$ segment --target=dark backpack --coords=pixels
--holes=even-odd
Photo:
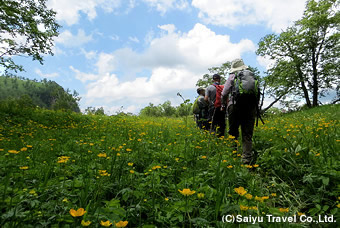
[[[200,113],[200,109],[198,103],[198,98],[200,97],[197,97],[192,107],[192,113],[195,114],[199,114]]]
[[[255,77],[254,73],[252,71],[246,70],[242,70],[237,74],[235,75],[234,84],[232,91],[233,97],[237,104],[241,102],[239,101],[243,101],[248,103],[248,105],[250,101],[252,103],[256,103],[258,102],[259,94],[259,85],[258,81]]]
[[[221,107],[222,103],[221,99],[221,95],[224,88],[224,85],[220,85],[212,84],[215,86],[216,90],[216,97],[214,105],[215,108]]]

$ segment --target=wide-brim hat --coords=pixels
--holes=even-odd
[[[243,70],[248,68],[249,67],[245,65],[242,59],[236,59],[234,60],[233,60],[231,64],[231,68],[229,73],[232,73]]]

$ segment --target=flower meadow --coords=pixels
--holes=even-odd
[[[339,220],[340,199],[339,164],[340,139],[338,134],[340,105],[330,105],[299,112],[264,117],[265,124],[255,127],[254,140],[254,148],[257,153],[257,163],[245,166],[241,162],[241,145],[237,140],[238,150],[234,150],[235,139],[232,137],[218,138],[213,134],[197,129],[191,116],[181,119],[169,118],[151,118],[121,115],[111,116],[96,116],[38,109],[7,112],[0,111],[0,201],[0,227],[7,227],[197,227],[250,227],[247,223],[223,223],[222,215],[264,216],[268,214],[279,216],[307,215],[314,217],[321,215],[332,215]],[[253,223],[251,227],[277,227],[276,223]],[[280,225],[289,227],[308,227],[316,224],[298,223]],[[336,224],[324,224],[332,227]]]

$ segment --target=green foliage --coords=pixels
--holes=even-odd
[[[23,67],[18,65],[13,61],[12,56],[23,55],[31,56],[33,60],[37,60],[42,63],[44,54],[52,54],[52,48],[54,44],[53,40],[58,34],[58,28],[60,27],[55,21],[55,11],[46,8],[46,0],[20,0],[16,1],[10,0],[2,0],[0,3],[0,42],[1,46],[0,53],[0,66],[5,68],[6,72],[7,70],[22,71]]]
[[[339,84],[339,64],[340,46],[338,28],[340,21],[340,14],[336,9],[338,3],[334,0],[323,0],[317,1],[313,0],[309,0],[302,18],[296,22],[294,26],[288,28],[279,35],[273,34],[268,35],[260,40],[257,54],[274,60],[275,64],[269,69],[265,78],[266,85],[269,87],[268,93],[277,98],[284,100],[287,96],[292,97],[296,97],[297,100],[301,98],[305,100],[308,107],[317,106],[321,95]]]
[[[89,115],[105,115],[104,109],[103,107],[97,108],[93,107],[89,107],[85,109],[85,113]]]
[[[164,103],[157,106],[151,103],[140,111],[140,116],[159,117],[182,117],[190,115],[190,111],[192,104],[192,103],[187,102],[180,104],[180,106],[175,107],[171,106],[171,102],[169,101],[165,101]]]
[[[80,112],[78,102],[80,99],[76,91],[73,92],[73,94],[68,90],[65,91],[60,85],[53,81],[48,81],[45,79],[40,82],[35,80],[31,80],[14,76],[0,76],[0,102],[4,103],[8,103],[7,100],[11,103],[15,102],[17,100],[18,105],[23,107],[27,107],[38,106],[42,108],[57,110],[61,109],[74,111],[76,112]],[[28,104],[21,104],[24,103],[23,96]]]
[[[255,129],[254,145],[259,154],[257,165],[253,167],[241,165],[240,152],[233,149],[234,142],[232,138],[218,138],[208,132],[203,132],[197,129],[194,122],[184,118],[156,118],[118,115],[108,116],[84,115],[77,113],[36,109],[29,112],[8,113],[0,108],[0,212],[0,227],[80,227],[81,220],[90,221],[92,227],[99,227],[100,221],[109,221],[113,223],[127,220],[129,227],[249,227],[250,223],[234,224],[222,222],[222,215],[265,216],[269,214],[283,217],[295,215],[299,212],[318,220],[318,215],[334,215],[335,220],[339,220],[339,188],[333,183],[339,183],[339,143],[338,137],[340,105],[331,105],[294,113],[275,115],[265,119],[266,124]],[[252,224],[256,227],[267,227],[278,226],[289,227],[293,224],[276,224],[267,222],[265,218],[263,223]],[[87,212],[79,217],[71,217],[69,210],[83,208]],[[194,194],[186,196],[179,192],[187,189]],[[307,227],[310,223],[297,223],[294,227]],[[324,223],[331,227],[334,223]]]

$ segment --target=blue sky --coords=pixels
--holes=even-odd
[[[305,0],[187,0],[49,0],[47,5],[56,11],[58,22],[61,26],[59,37],[55,39],[54,56],[45,56],[44,66],[25,57],[15,57],[16,62],[24,66],[26,72],[21,72],[20,76],[39,79],[46,78],[55,81],[64,87],[78,92],[82,98],[80,104],[82,110],[89,106],[96,107],[104,107],[107,114],[113,114],[123,106],[123,111],[138,114],[139,110],[150,103],[158,104],[170,99],[173,105],[179,105],[182,100],[175,95],[179,92],[186,98],[193,100],[196,95],[196,81],[208,72],[208,68],[218,66],[227,61],[242,57],[247,65],[256,66],[263,72],[270,63],[267,59],[257,57],[255,53],[259,40],[267,34],[280,32],[293,22],[301,17],[305,6]]]

